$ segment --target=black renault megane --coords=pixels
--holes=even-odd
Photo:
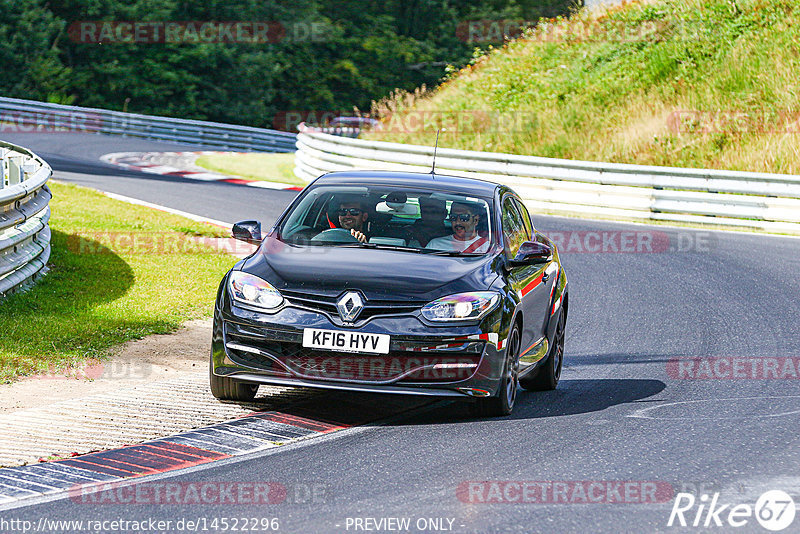
[[[561,374],[569,287],[555,244],[533,227],[527,208],[510,188],[481,180],[421,173],[356,171],[328,173],[315,180],[294,200],[263,239],[258,221],[242,221],[233,227],[234,237],[259,245],[257,252],[237,263],[223,278],[216,298],[210,368],[210,391],[219,399],[244,401],[253,399],[260,384],[266,384],[451,397],[471,400],[475,413],[494,417],[511,413],[519,385],[528,390],[554,390]]]

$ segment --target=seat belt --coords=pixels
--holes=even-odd
[[[488,241],[486,237],[481,237],[481,238],[472,243],[472,244],[462,251],[462,253],[472,253],[483,245]]]

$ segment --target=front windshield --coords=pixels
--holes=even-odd
[[[492,212],[490,200],[456,193],[385,186],[339,186],[318,186],[306,191],[303,197],[285,218],[279,229],[279,239],[290,244],[308,246],[356,246],[376,248],[388,248],[418,253],[464,255],[487,253],[492,245]]]

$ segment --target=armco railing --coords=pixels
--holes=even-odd
[[[0,97],[0,122],[4,123],[5,131],[33,132],[72,131],[119,135],[226,149],[273,152],[290,152],[295,150],[296,134],[273,130],[210,122],[126,113],[100,109],[60,105],[34,101]]]
[[[50,230],[48,224],[50,213],[49,202],[51,194],[46,184],[52,173],[50,166],[40,158],[27,149],[0,141],[0,225],[0,296],[5,296],[31,283],[46,272],[46,265],[50,255]]]
[[[800,176],[773,174],[588,162],[496,153],[439,148],[436,159],[436,171],[441,174],[474,177],[508,185],[520,194],[533,211],[626,219],[704,223],[800,234]],[[326,172],[357,169],[406,170],[428,172],[431,168],[433,147],[354,139],[327,134],[301,124],[298,136],[295,174],[308,181]]]

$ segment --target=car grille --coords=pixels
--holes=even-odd
[[[417,347],[407,346],[405,351],[396,349],[403,346],[402,342],[393,342],[394,349],[387,354],[360,354],[315,350],[302,347],[299,337],[296,341],[282,341],[256,338],[234,334],[229,331],[225,337],[228,354],[235,363],[248,367],[271,372],[281,376],[293,376],[307,379],[370,383],[374,384],[398,382],[403,384],[420,383],[445,383],[466,380],[474,374],[480,365],[484,343],[471,341],[448,345],[449,349],[416,351],[426,343],[416,343]]]
[[[293,305],[310,309],[323,313],[335,319],[339,317],[336,302],[339,296],[312,294],[304,292],[281,290],[282,294],[289,303]],[[386,300],[366,300],[362,311],[358,316],[357,321],[361,322],[376,316],[410,314],[420,309],[426,303],[401,302]]]

